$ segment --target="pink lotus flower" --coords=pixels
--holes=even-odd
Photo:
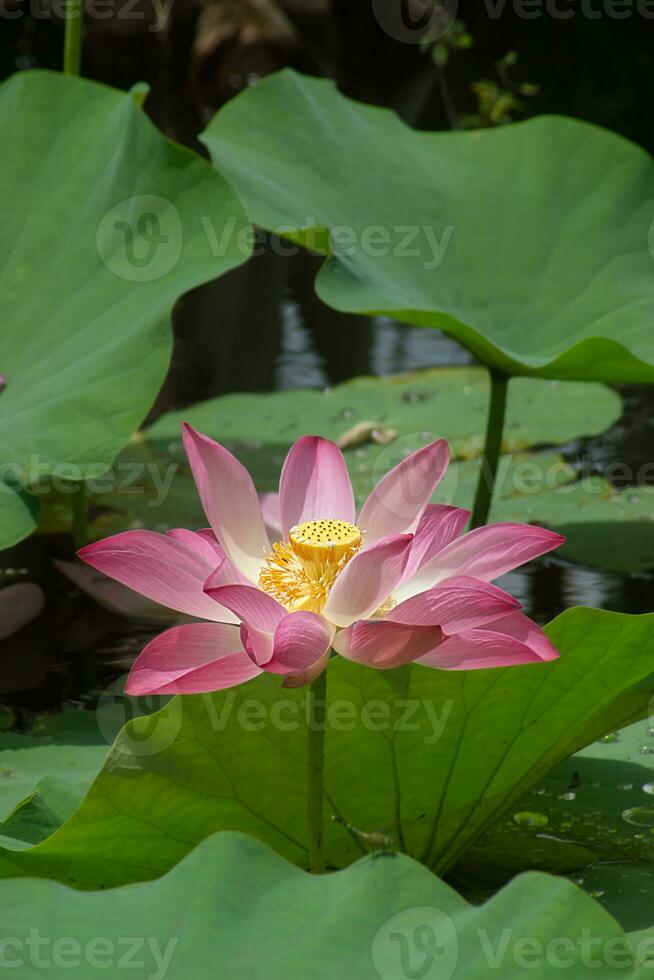
[[[518,610],[519,602],[489,581],[559,546],[565,538],[539,527],[507,523],[484,527],[460,536],[470,512],[429,502],[449,463],[448,445],[440,440],[417,450],[382,478],[355,517],[354,496],[342,453],[334,443],[319,437],[302,437],[290,450],[281,473],[279,496],[266,494],[262,506],[248,472],[224,447],[184,424],[185,447],[211,530],[128,531],[83,548],[79,556],[97,569],[152,600],[203,621],[173,627],[150,642],[136,660],[128,680],[127,693],[193,693],[217,690],[244,683],[264,671],[283,676],[286,687],[309,683],[325,669],[332,648],[347,659],[385,670],[413,661],[446,670],[507,666],[551,660],[559,656],[541,630]]]

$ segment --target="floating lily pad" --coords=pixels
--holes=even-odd
[[[637,486],[620,489],[598,475],[580,475],[559,456],[549,453],[501,460],[489,521],[513,521],[546,525],[566,536],[566,542],[558,554],[573,561],[611,571],[644,571],[654,567],[654,486]],[[448,496],[461,506],[471,506],[479,473],[479,463],[468,462],[460,465],[450,479],[450,486],[436,494],[438,500]]]
[[[356,313],[384,313],[421,326],[437,327],[456,338],[485,363],[508,373],[587,380],[651,382],[654,378],[654,270],[651,225],[654,202],[654,163],[645,151],[610,132],[566,117],[542,116],[513,125],[472,132],[429,133],[411,130],[391,111],[354,102],[340,94],[332,81],[302,76],[287,70],[248,89],[220,111],[202,136],[216,165],[231,178],[253,220],[328,256],[315,285],[320,296],[329,306]]]

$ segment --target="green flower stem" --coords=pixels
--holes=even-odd
[[[324,747],[325,739],[327,672],[326,668],[311,684],[308,693],[307,716],[308,742],[308,838],[310,871],[321,874],[325,869],[323,854],[324,798]]]
[[[478,484],[470,524],[471,529],[486,525],[490,511],[501,450],[506,410],[509,377],[502,372],[490,370],[491,391],[484,450]]]
[[[86,483],[77,483],[71,495],[72,527],[72,534],[74,543],[76,550],[82,548],[88,541],[87,510]]]
[[[69,0],[65,20],[64,54],[63,59],[63,74],[80,76],[82,39],[83,5],[83,0]]]

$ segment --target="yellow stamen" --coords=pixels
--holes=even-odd
[[[305,610],[318,612],[324,607],[331,588],[338,574],[360,548],[362,537],[360,530],[356,526],[343,521],[326,519],[304,523],[291,529],[288,542],[276,543],[260,574],[259,583],[260,587],[291,611]]]

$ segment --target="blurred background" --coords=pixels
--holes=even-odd
[[[445,2],[448,32],[433,31],[434,17],[425,16],[425,0],[95,0],[96,17],[87,18],[82,69],[85,76],[125,90],[144,80],[151,88],[144,108],[167,136],[204,154],[197,137],[218,109],[243,89],[284,66],[333,79],[344,93],[359,100],[392,108],[411,126],[431,130],[506,125],[542,113],[566,114],[610,128],[653,152],[652,100],[654,8],[644,17],[616,2],[606,16],[606,0],[560,0],[550,9],[518,14],[519,5],[498,0]],[[316,297],[313,284],[320,260],[306,253],[285,257],[271,248],[245,265],[179,299],[173,314],[175,348],[170,372],[150,417],[228,392],[330,386],[354,376],[472,363],[470,354],[437,331],[414,328],[383,318],[358,318],[328,309]],[[36,625],[12,639],[12,658],[0,658],[0,697],[16,712],[46,708],[84,688],[84,651],[98,655],[106,681],[143,646],[143,631],[95,605],[53,570],[52,557],[72,558],[71,540],[32,538],[1,556],[7,579],[39,581],[52,598]],[[637,613],[654,609],[654,577],[648,573],[607,573],[554,560],[513,577],[510,587],[542,623],[576,602]],[[31,67],[60,69],[63,35],[60,0],[4,0],[0,44],[0,78]],[[635,471],[650,458],[654,401],[651,389],[622,386],[626,414],[609,436],[566,447],[566,457],[600,471],[611,461],[625,462]]]

